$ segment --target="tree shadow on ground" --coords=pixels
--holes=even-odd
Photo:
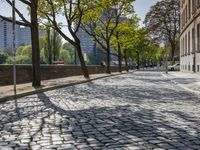
[[[2,106],[0,111],[1,115],[0,127],[1,131],[0,138],[0,146],[6,148],[17,147],[23,149],[37,149],[37,145],[42,145],[38,149],[43,148],[54,149],[58,148],[69,149],[116,149],[114,148],[126,149],[130,148],[147,149],[161,148],[168,149],[185,149],[183,148],[199,149],[200,133],[199,121],[197,117],[182,111],[168,110],[159,110],[149,107],[145,107],[144,102],[149,101],[148,105],[164,105],[175,101],[178,103],[185,101],[198,104],[199,100],[195,96],[188,93],[182,97],[185,92],[165,87],[162,78],[159,89],[152,85],[147,89],[138,85],[134,87],[131,84],[115,85],[116,80],[123,80],[123,76],[113,78],[112,85],[101,84],[97,82],[93,82],[72,87],[73,88],[64,88],[56,91],[52,94],[51,92],[44,93],[40,93],[36,96],[31,96],[18,100],[18,106],[11,102],[4,103],[5,107]],[[111,104],[110,107],[106,104],[101,106],[113,97],[113,102],[117,105]],[[98,105],[94,105],[89,103],[99,99],[103,102]],[[104,82],[111,82],[110,79],[105,79]],[[136,80],[143,80],[139,75]],[[80,105],[85,107],[79,107],[75,105]],[[190,100],[191,97],[197,100]],[[158,94],[159,90],[163,94]],[[9,108],[5,106],[9,103]],[[131,76],[127,76],[132,80]],[[76,99],[71,98],[76,96]],[[17,112],[15,107],[18,107]],[[27,137],[27,131],[29,136]]]
[[[67,148],[77,148],[77,146],[83,148],[93,148],[99,149],[108,148],[112,149],[117,148],[127,149],[134,146],[140,149],[167,148],[179,148],[185,146],[185,142],[187,141],[188,146],[193,147],[197,146],[190,140],[193,139],[199,140],[198,134],[194,135],[190,134],[187,129],[171,122],[161,113],[157,112],[152,109],[139,108],[139,109],[135,111],[129,105],[114,107],[94,107],[89,109],[77,110],[67,110],[63,109],[54,103],[45,93],[39,93],[38,96],[44,109],[40,110],[42,112],[46,110],[47,113],[40,118],[39,127],[31,137],[27,146],[23,146],[23,144],[19,144],[17,145],[15,140],[8,139],[0,142],[1,143],[6,142],[10,145],[17,146],[21,148],[31,148],[31,143],[37,141],[37,134],[41,134],[45,128],[50,128],[62,130],[61,136],[66,137],[66,139],[62,138],[62,142],[69,141]],[[50,116],[56,114],[63,119],[57,122],[51,122]],[[187,116],[180,115],[175,117],[178,119],[184,119],[190,117],[189,115]],[[11,134],[17,133],[17,130],[11,129],[6,131]],[[32,111],[37,119],[39,112],[34,112],[34,105]],[[197,134],[200,132],[199,128],[195,128]],[[192,121],[197,124],[200,123],[196,120],[192,120]],[[177,112],[169,112],[175,115],[177,115]],[[191,120],[185,120],[188,124]],[[25,116],[31,119],[33,117]],[[71,144],[71,147],[68,145]]]

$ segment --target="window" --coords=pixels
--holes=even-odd
[[[187,55],[187,33],[185,36],[185,55]]]
[[[188,16],[190,20],[191,14],[191,0],[189,0],[188,3]]]
[[[196,10],[196,1],[198,0],[192,0],[192,13],[194,14]]]
[[[197,52],[200,52],[200,24],[198,24],[197,27]]]
[[[181,42],[183,43],[181,43],[182,47],[181,52],[182,50],[182,56],[184,56],[184,43],[183,38]]]
[[[184,41],[182,41],[183,47],[183,57],[185,54],[185,38],[184,35],[182,40]]]
[[[182,39],[182,56],[184,56],[184,36]]]
[[[194,53],[195,49],[195,31],[193,27],[192,32],[192,53]]]
[[[185,10],[186,10],[185,14],[186,12],[186,17],[185,21],[187,24],[188,18],[188,6],[187,4]]]
[[[197,8],[199,8],[200,6],[200,0],[197,0]]]
[[[190,32],[188,32],[188,55],[190,55]]]

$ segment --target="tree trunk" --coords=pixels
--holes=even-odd
[[[137,55],[137,68],[139,71],[140,67],[140,58],[139,51],[136,51]]]
[[[171,56],[172,64],[172,65],[175,64],[175,55],[176,45],[173,43],[171,43],[171,50],[172,58]]]
[[[39,41],[39,31],[38,26],[37,9],[37,0],[33,0],[32,2],[31,13],[31,33],[32,49],[32,78],[33,76],[32,86],[39,86],[41,85],[40,68],[40,58]]]
[[[107,60],[106,65],[107,63],[106,69],[106,73],[111,74],[110,67],[110,45],[107,41]]]
[[[74,64],[77,65],[77,50],[75,46],[74,50],[75,54],[74,55]]]
[[[53,31],[53,60],[56,61],[56,34],[55,36],[56,33],[54,28]]]
[[[129,70],[127,58],[127,50],[125,49],[124,53],[125,61],[126,71],[129,72]]]
[[[85,78],[89,78],[89,75],[88,70],[85,64],[84,58],[82,52],[80,44],[80,42],[77,42],[76,49],[77,47],[77,51],[79,58],[80,62],[83,74]]]
[[[120,74],[122,71],[122,64],[121,59],[122,61],[121,47],[120,43],[118,41],[117,45],[118,43],[118,63],[119,67],[118,65],[119,69],[118,67]],[[116,35],[117,40],[119,40],[118,31]]]
[[[48,63],[51,64],[52,64],[52,49],[50,37],[50,29],[51,28],[47,27],[47,43],[48,57]]]
[[[145,66],[144,63],[143,51],[142,52],[141,56],[141,60],[143,71]]]

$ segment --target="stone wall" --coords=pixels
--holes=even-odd
[[[71,66],[65,65],[41,65],[41,76],[42,80],[53,79],[57,78],[61,78],[71,76],[82,75],[81,67],[80,66],[76,66],[70,65]],[[30,65],[17,65],[17,83],[24,83],[31,82],[32,80],[32,66]],[[0,65],[0,86],[13,84],[13,66],[11,65]],[[88,69],[90,74],[94,74],[105,73],[106,69],[104,66],[104,68],[101,66],[88,66]],[[116,66],[111,66],[111,72],[116,72],[118,71],[118,67]],[[125,70],[125,67],[122,69]]]

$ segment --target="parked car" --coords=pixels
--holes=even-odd
[[[64,65],[64,61],[54,61],[53,64],[58,65]]]
[[[171,71],[179,71],[180,69],[180,64],[178,63],[171,66],[168,66],[168,70]]]

